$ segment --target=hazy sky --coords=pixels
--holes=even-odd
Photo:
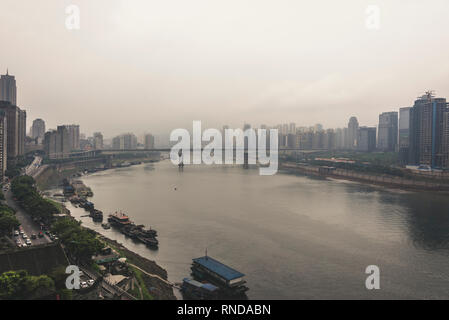
[[[439,96],[449,97],[449,0],[388,0],[384,1],[344,0],[290,0],[157,0],[0,0],[0,73],[5,73],[7,66],[18,82],[18,104],[28,111],[28,127],[36,117],[44,118],[49,129],[63,123],[79,123],[82,131],[89,135],[94,131],[102,131],[106,137],[130,131],[140,134],[144,132],[167,133],[178,127],[192,128],[192,120],[202,120],[205,126],[221,128],[223,124],[241,128],[245,121],[254,125],[290,122],[308,126],[320,121],[326,128],[345,126],[350,115],[356,115],[361,125],[376,125],[379,112],[393,110],[412,104],[414,99],[426,89],[435,89]],[[66,29],[66,6],[76,4],[80,7],[81,29],[75,31]],[[380,9],[380,29],[366,28],[367,5],[378,5]]]

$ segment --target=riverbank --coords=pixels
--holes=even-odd
[[[177,300],[172,288],[167,281],[168,276],[166,270],[158,265],[155,261],[150,260],[130,250],[123,244],[115,240],[111,239],[89,227],[84,226],[82,227],[91,230],[97,234],[98,238],[106,244],[118,252],[137,268],[132,267],[137,279],[142,284],[138,287],[145,292],[141,294],[144,299],[165,300]],[[66,178],[82,177],[86,169],[73,166],[69,166],[64,170],[54,168],[46,169],[50,171],[38,177],[42,180],[38,185],[39,190],[45,193],[49,191],[50,187],[55,186],[59,186],[59,182]],[[64,202],[59,202],[58,199],[48,199],[59,206],[63,213],[75,219],[76,219],[65,206]],[[145,161],[134,161],[128,166],[140,164]],[[114,169],[121,166],[117,166],[110,169]],[[101,170],[107,170],[111,168],[105,168]],[[49,181],[44,180],[49,177]],[[148,274],[154,275],[153,277]]]
[[[134,157],[130,158],[113,160],[108,165],[105,163],[105,159],[100,158],[98,159],[91,159],[87,161],[81,161],[67,162],[56,164],[46,164],[44,169],[39,172],[39,174],[34,177],[39,188],[39,189],[44,190],[60,185],[64,179],[67,179],[79,176],[84,172],[90,172],[90,173],[124,167],[137,165],[143,163],[151,163],[161,161],[159,159],[144,157]]]
[[[103,241],[112,248],[118,252],[127,259],[128,262],[138,267],[148,273],[151,274],[157,275],[158,277],[152,277],[142,272],[137,276],[141,277],[145,284],[146,288],[150,288],[149,292],[154,299],[158,300],[177,300],[173,292],[173,288],[169,284],[157,278],[159,277],[166,280],[169,278],[166,270],[159,266],[156,262],[143,257],[136,253],[128,249],[122,244],[114,240],[110,239],[99,233],[93,230],[98,235],[99,239]]]
[[[428,191],[442,193],[449,193],[449,184],[422,180],[405,178],[388,175],[377,175],[359,172],[355,171],[324,166],[320,166],[307,164],[287,163],[280,163],[280,169],[290,172],[299,173],[316,176],[326,177],[343,180],[353,181],[361,183],[368,184],[413,191]]]

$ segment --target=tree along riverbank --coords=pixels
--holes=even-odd
[[[167,271],[161,267],[154,261],[147,259],[128,249],[122,244],[114,240],[108,238],[94,230],[83,226],[85,228],[95,233],[100,240],[119,252],[121,256],[126,257],[129,262],[148,273],[146,274],[138,270],[134,270],[139,281],[142,294],[144,299],[167,300],[175,300],[176,298],[173,292],[173,288],[167,283],[156,277],[151,277],[147,274],[154,274],[163,279],[168,280]],[[44,173],[39,176],[40,182],[37,187],[42,191],[46,191],[41,186],[56,186],[65,178],[69,178],[77,175],[86,169],[85,166],[73,166],[73,164],[68,164],[61,170],[54,168],[47,169]],[[70,217],[70,212],[63,204],[58,202],[65,210],[64,210]],[[45,181],[50,175],[52,183],[49,183]]]

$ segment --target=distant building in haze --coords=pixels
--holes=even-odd
[[[150,134],[145,134],[144,139],[144,145],[145,149],[154,149],[154,145],[155,141],[154,136]]]
[[[26,124],[26,111],[22,110],[18,107],[12,104],[8,101],[0,101],[0,110],[4,111],[7,119],[7,149],[8,159],[12,161],[19,156],[24,155],[25,151]]]
[[[4,110],[0,110],[0,182],[3,182],[5,177],[5,172],[7,169],[7,119],[6,114]]]
[[[68,158],[70,155],[71,150],[72,152],[69,132],[67,126],[58,126],[56,130],[51,130],[45,133],[44,138],[44,151],[47,157],[51,159],[61,159]]]
[[[134,134],[130,133],[126,133],[116,137],[112,139],[112,149],[123,150],[129,150],[136,149],[137,147],[137,138]]]
[[[78,125],[73,124],[71,125],[64,125],[66,128],[68,132],[69,136],[70,150],[79,150],[81,149],[80,144],[80,126]]]
[[[402,165],[407,164],[409,149],[410,121],[410,113],[411,107],[404,107],[400,108],[399,115],[399,135],[398,142],[399,160]]]
[[[102,150],[104,148],[103,143],[103,136],[101,132],[95,132],[93,135],[93,146],[95,150]]]
[[[376,127],[359,127],[357,133],[357,149],[358,151],[369,152],[375,151],[376,147]]]
[[[35,119],[33,122],[31,129],[31,137],[34,139],[38,139],[38,143],[42,143],[45,133],[45,124],[44,120],[40,119]]]
[[[347,143],[346,147],[349,149],[356,149],[357,147],[357,141],[359,125],[357,118],[353,116],[354,117],[351,117],[348,123],[347,139]]]
[[[6,75],[1,75],[0,80],[0,100],[3,101],[7,101],[11,103],[12,105],[16,106],[17,104],[17,90],[15,77],[9,74],[8,69]]]
[[[394,152],[397,150],[398,132],[398,112],[385,112],[379,115],[378,138],[378,149],[385,152]]]

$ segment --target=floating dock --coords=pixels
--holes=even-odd
[[[242,273],[208,256],[197,258],[194,259],[191,267],[192,275],[195,280],[202,282],[207,282],[218,287],[220,290],[219,294],[220,298],[247,299],[245,292],[249,290],[244,279],[245,275]]]

